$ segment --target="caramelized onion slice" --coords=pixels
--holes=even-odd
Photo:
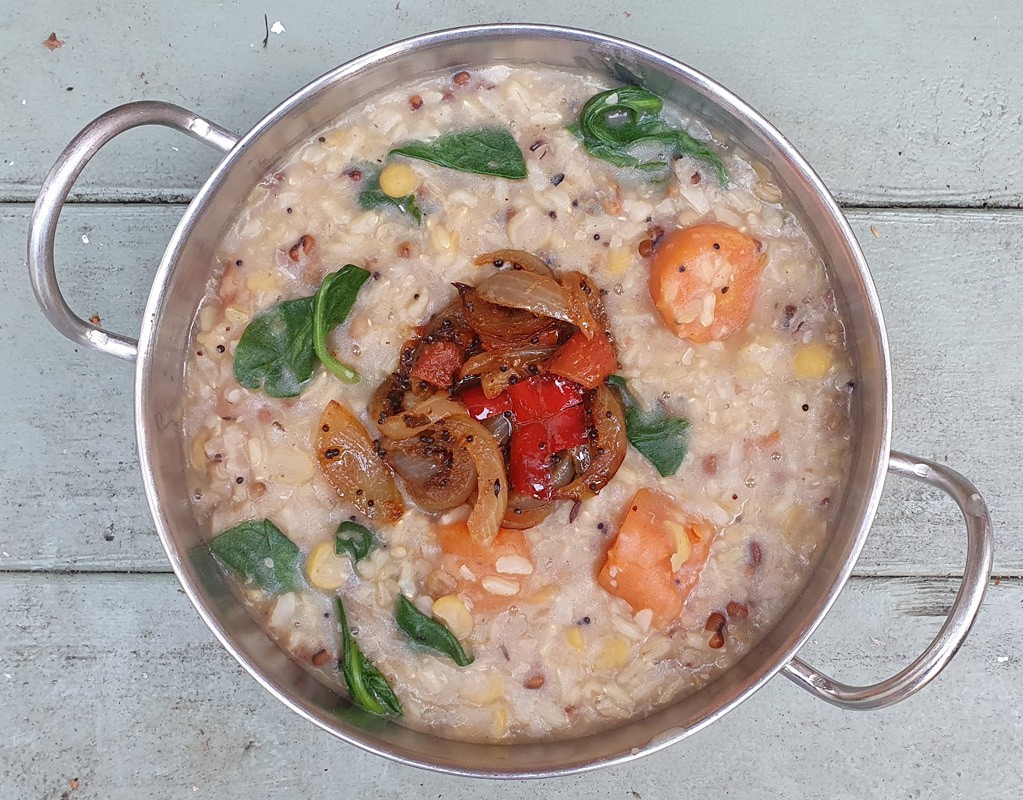
[[[407,493],[416,504],[429,513],[437,513],[453,509],[465,503],[477,486],[477,475],[474,463],[465,449],[460,446],[452,446],[455,439],[444,419],[416,436],[399,441],[385,439],[380,443],[386,454],[385,459],[403,479]]]
[[[395,483],[391,470],[380,458],[366,429],[350,411],[336,401],[331,401],[321,416],[315,438],[315,446],[320,469],[342,499],[352,504],[367,518],[388,523],[396,522],[404,513],[404,503]]]
[[[604,330],[604,326],[597,319],[593,308],[594,304],[599,304],[602,311],[602,303],[599,296],[599,291],[589,279],[581,273],[576,271],[569,271],[562,277],[561,284],[563,292],[567,299],[570,311],[573,316],[573,321],[587,339],[591,339],[595,334]]]
[[[486,253],[479,256],[475,259],[474,264],[480,266],[491,264],[497,266],[497,262],[502,262],[502,266],[516,266],[522,269],[544,276],[553,277],[554,273],[550,266],[540,258],[526,251],[514,249],[503,249]]]
[[[548,331],[555,331],[556,323],[551,319],[537,316],[527,311],[505,307],[488,302],[479,296],[475,288],[462,284],[456,284],[464,310],[465,318],[474,331],[485,341],[505,342],[510,344],[518,342],[527,342],[534,337],[543,338]]]
[[[578,324],[577,312],[563,288],[554,278],[522,270],[509,270],[492,275],[477,285],[476,292],[481,298],[496,305],[528,311],[535,315]]]
[[[471,375],[479,375],[484,393],[487,398],[494,398],[509,387],[512,381],[540,374],[542,370],[540,363],[551,357],[557,348],[549,347],[545,348],[529,346],[521,349],[501,349],[485,351],[467,360],[462,366],[459,377],[465,378]]]
[[[507,508],[502,521],[502,527],[507,529],[522,530],[534,527],[544,521],[552,512],[556,505],[556,501],[552,500],[542,501],[527,495],[513,493],[509,496]]]
[[[470,533],[478,540],[489,541],[498,533],[507,506],[508,492],[503,454],[494,436],[480,423],[469,417],[464,406],[444,396],[434,396],[408,411],[386,419],[380,426],[382,432],[391,439],[404,440],[416,435],[443,419],[450,436],[453,448],[464,448],[475,467],[477,475],[476,489],[477,497],[467,522]]]
[[[595,390],[591,406],[591,421],[596,433],[589,447],[590,461],[584,472],[562,489],[555,491],[554,496],[560,499],[585,500],[596,495],[614,476],[625,458],[627,445],[624,408],[614,392],[606,385],[602,385]]]

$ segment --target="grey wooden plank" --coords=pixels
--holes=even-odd
[[[334,796],[341,785],[348,797],[531,798],[558,795],[570,798],[782,797],[817,798],[1018,798],[1023,772],[1020,709],[1023,705],[1023,664],[1017,619],[1023,595],[1020,581],[994,586],[972,637],[940,678],[915,697],[880,713],[845,712],[815,700],[780,677],[719,722],[680,745],[625,766],[558,781],[490,783],[435,775],[386,762],[336,741],[284,709],[257,686],[214,641],[169,576],[0,575],[0,610],[11,623],[0,628],[0,780],[5,800],[57,797],[77,778],[74,800],[156,798],[300,798]],[[954,592],[953,582],[855,578],[803,656],[846,680],[876,679],[902,667],[939,628],[932,604],[948,602]]]
[[[186,105],[235,130],[244,130],[296,89],[343,61],[395,39],[438,28],[483,22],[522,21],[557,23],[605,31],[662,50],[712,75],[766,114],[803,151],[845,203],[877,205],[1019,205],[1023,199],[1023,76],[1016,34],[1023,24],[1023,6],[1007,2],[983,2],[966,7],[952,0],[905,2],[895,15],[884,0],[821,6],[802,0],[765,4],[722,4],[711,14],[681,12],[673,0],[647,0],[643,3],[525,0],[510,7],[482,2],[323,3],[306,0],[257,6],[237,0],[218,3],[190,0],[169,4],[125,0],[85,14],[59,0],[25,3],[0,32],[0,200],[30,200],[59,150],[85,122],[115,104],[138,99],[166,99]],[[132,133],[100,155],[80,186],[78,197],[103,200],[176,199],[188,198],[216,161],[216,155],[169,133]],[[286,28],[262,47],[264,11]],[[52,53],[40,44],[53,30],[66,44]]]
[[[1015,481],[1023,471],[1023,454],[1017,446],[1023,335],[1018,323],[1023,287],[1016,271],[1016,254],[1023,249],[1023,214],[1016,212],[946,212],[855,210],[850,216],[871,264],[886,313],[895,373],[895,447],[953,465],[975,480],[989,498],[996,527],[996,570],[1003,575],[1023,575],[1023,544],[1014,533],[1023,527],[1023,503]],[[16,271],[0,299],[0,389],[14,446],[0,468],[0,569],[167,570],[144,502],[133,449],[130,367],[90,352],[81,352],[53,331],[35,307],[25,272]],[[135,331],[153,267],[182,210],[178,206],[69,206],[58,240],[60,271],[73,306],[86,316],[95,312],[115,330]],[[875,531],[857,568],[860,575],[954,574],[961,570],[964,547],[961,524],[951,501],[923,486],[890,480]],[[22,252],[29,207],[0,206],[0,244],[6,252]]]

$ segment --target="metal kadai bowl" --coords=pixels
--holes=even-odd
[[[992,566],[992,530],[984,500],[970,481],[940,464],[891,451],[891,369],[881,309],[864,258],[849,225],[829,191],[791,144],[756,111],[711,79],[677,61],[635,44],[586,31],[534,25],[487,25],[428,34],[386,46],[335,69],[292,95],[242,137],[177,105],[140,101],[115,108],[90,123],[64,150],[42,186],[31,221],[27,256],[35,292],[46,316],[68,339],[135,364],[135,419],[138,454],[150,508],[169,561],[197,611],[224,646],[261,685],[292,710],[342,740],[395,761],[448,773],[486,777],[550,777],[623,762],[657,751],[706,727],[750,696],[779,672],[821,700],[852,710],[876,709],[896,703],[918,691],[943,669],[963,642],[979,610]],[[215,245],[251,191],[290,151],[341,114],[415,75],[497,63],[534,65],[593,73],[647,88],[699,116],[721,140],[732,141],[767,166],[826,263],[846,330],[857,381],[853,401],[855,434],[845,484],[819,564],[782,619],[739,663],[703,689],[652,715],[579,739],[506,745],[457,742],[417,732],[358,710],[295,663],[257,624],[232,593],[226,579],[214,563],[190,508],[181,417],[184,366],[190,330],[212,269]],[[52,255],[60,211],[82,169],[103,145],[122,132],[141,125],[165,125],[226,153],[186,210],[167,247],[153,283],[138,341],[89,323],[74,314],[60,293]],[[951,495],[963,512],[968,539],[963,581],[944,625],[920,656],[897,675],[871,686],[853,686],[837,681],[796,657],[841,592],[866,539],[887,473],[923,482]]]

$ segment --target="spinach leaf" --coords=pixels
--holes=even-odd
[[[326,276],[314,297],[313,320],[313,342],[315,354],[327,369],[343,381],[350,383],[358,382],[359,374],[352,368],[336,359],[328,350],[327,339],[332,330],[344,322],[356,300],[360,288],[370,276],[369,272],[355,265],[349,264],[339,270]]]
[[[231,569],[270,595],[279,595],[299,588],[301,584],[298,568],[299,548],[278,528],[268,519],[244,522],[218,535],[211,541],[210,546],[214,554]]]
[[[261,388],[271,397],[296,397],[312,376],[316,358],[313,341],[313,297],[308,297],[283,302],[256,316],[243,332],[234,355],[234,375],[239,384],[251,389]]]
[[[592,155],[620,167],[631,167],[651,171],[667,169],[670,165],[670,157],[677,155],[688,155],[708,162],[714,169],[722,186],[728,186],[728,174],[718,155],[703,142],[696,139],[684,130],[672,127],[659,116],[664,102],[648,90],[633,86],[625,86],[595,94],[582,108],[578,122],[569,126],[569,130],[581,140],[586,150]],[[658,148],[662,149],[660,153],[649,152]]]
[[[505,128],[492,127],[468,132],[447,134],[428,142],[412,141],[390,151],[390,155],[398,154],[432,163],[458,171],[514,179],[523,179],[527,177],[527,169],[523,155],[511,133]]]
[[[616,375],[609,378],[609,383],[618,390],[625,408],[626,430],[628,440],[645,458],[653,464],[663,478],[676,474],[688,450],[688,431],[690,424],[686,418],[669,416],[659,403],[651,412],[644,411],[627,387],[625,379]]]
[[[421,612],[405,595],[401,594],[398,600],[395,616],[399,629],[415,642],[426,647],[436,650],[452,658],[458,666],[464,667],[474,662],[474,658],[466,653],[458,640],[445,625]]]
[[[367,711],[380,715],[392,714],[402,715],[402,708],[399,701],[385,677],[365,656],[359,648],[351,634],[341,598],[337,597],[337,608],[342,639],[343,654],[339,662],[339,668],[344,678],[353,702]]]
[[[376,543],[376,539],[374,533],[366,527],[357,523],[349,521],[343,521],[335,533],[335,554],[340,555],[347,553],[351,558],[353,564],[367,556]]]
[[[398,198],[394,198],[386,194],[380,189],[379,182],[380,169],[364,172],[365,180],[365,188],[359,195],[358,199],[361,207],[368,210],[374,209],[384,206],[391,206],[413,219],[417,225],[422,224],[423,214],[417,203],[413,194]]]

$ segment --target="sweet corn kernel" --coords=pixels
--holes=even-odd
[[[432,611],[433,615],[445,623],[453,635],[460,639],[467,637],[473,630],[473,619],[471,614],[463,601],[457,595],[444,595],[433,602]]]
[[[829,371],[832,364],[831,350],[827,345],[813,343],[799,347],[795,356],[793,364],[795,373],[799,378],[814,379],[822,379]]]
[[[566,631],[566,639],[569,646],[578,651],[582,652],[584,649],[584,640],[582,632],[578,627],[573,626]]]
[[[595,660],[596,666],[601,669],[608,670],[619,668],[627,662],[628,658],[629,645],[627,640],[623,637],[619,635],[614,635],[606,640],[600,653]]]
[[[317,588],[329,591],[335,591],[344,585],[348,579],[349,571],[348,559],[337,556],[334,551],[334,544],[330,542],[323,542],[316,546],[311,552],[306,565],[306,574],[310,584]]]
[[[379,178],[380,188],[385,194],[393,198],[404,197],[414,192],[420,180],[412,168],[405,164],[390,164],[381,171]]]
[[[632,251],[626,248],[615,248],[610,251],[608,258],[607,265],[608,272],[613,276],[620,276],[628,270],[632,263]]]

